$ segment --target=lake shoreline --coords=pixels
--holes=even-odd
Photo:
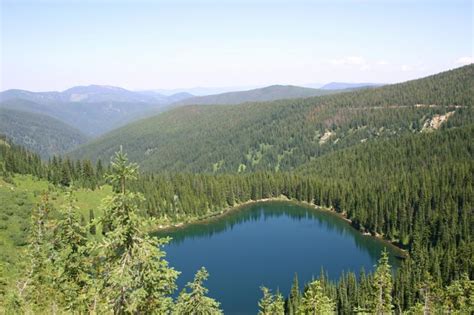
[[[169,230],[182,229],[194,224],[211,222],[215,220],[218,220],[227,215],[229,215],[247,206],[260,203],[273,202],[285,202],[307,207],[314,211],[323,211],[335,216],[344,221],[359,233],[365,236],[374,238],[396,249],[401,254],[399,258],[404,259],[408,257],[408,251],[398,246],[397,243],[391,241],[379,234],[373,234],[368,232],[364,232],[355,227],[352,220],[350,220],[344,212],[340,213],[331,208],[323,207],[310,202],[291,199],[283,195],[277,197],[273,197],[256,200],[249,200],[242,203],[239,203],[233,206],[227,207],[220,211],[211,213],[205,216],[201,217],[185,222],[181,222],[173,224],[163,225],[156,226],[151,232],[160,232]]]

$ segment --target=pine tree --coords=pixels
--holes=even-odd
[[[95,210],[91,209],[89,211],[89,233],[92,235],[96,235],[96,227],[94,211]]]
[[[272,294],[270,289],[267,288],[263,286],[261,288],[263,296],[258,303],[259,310],[258,315],[285,315],[285,302],[283,296],[278,291],[276,295]]]
[[[335,305],[333,301],[329,297],[324,294],[322,286],[320,280],[316,280],[311,282],[308,287],[305,291],[298,309],[298,314],[306,314],[313,315],[319,314],[323,315],[335,313]]]
[[[300,290],[300,286],[298,280],[298,276],[295,272],[295,276],[293,279],[293,284],[291,285],[290,294],[288,298],[288,302],[287,307],[288,314],[297,314],[298,309],[301,297]]]
[[[463,274],[460,279],[454,281],[446,288],[444,296],[443,306],[443,310],[445,313],[464,314],[474,314],[474,280],[469,279],[468,274]]]
[[[104,174],[104,170],[103,165],[101,159],[98,159],[96,165],[96,174],[98,179],[101,179],[102,178]]]
[[[271,314],[276,315],[284,315],[285,313],[285,302],[283,297],[281,293],[279,292],[278,291],[274,298],[274,300],[271,307]]]
[[[288,304],[287,309],[288,307],[288,312],[290,315],[297,314],[297,311],[299,307],[301,297],[299,289],[299,285],[298,278],[297,274],[295,274],[293,282],[288,300]]]
[[[387,314],[392,312],[393,305],[392,304],[392,280],[391,267],[389,264],[388,252],[385,248],[381,255],[373,278],[373,285],[372,308],[372,312],[376,314]]]
[[[434,309],[436,301],[436,291],[435,284],[432,277],[429,273],[425,272],[424,279],[420,284],[419,286],[419,290],[420,294],[423,299],[423,314],[429,314],[434,313]]]
[[[63,186],[69,186],[71,182],[71,172],[69,168],[69,165],[65,162],[64,162],[61,167],[60,184]]]
[[[184,314],[193,315],[215,315],[223,313],[220,308],[218,302],[207,296],[208,290],[203,286],[203,282],[208,279],[208,272],[203,266],[196,274],[193,282],[188,283],[187,286],[190,290],[188,293],[185,289],[180,293],[172,313],[178,315]]]
[[[148,221],[140,216],[138,207],[143,198],[141,194],[126,191],[128,181],[136,180],[138,168],[135,164],[129,164],[126,156],[120,149],[111,164],[112,172],[109,178],[114,187],[118,188],[112,197],[105,200],[103,205],[104,213],[101,222],[103,226],[107,224],[110,228],[105,234],[101,242],[96,245],[95,249],[99,258],[96,264],[100,277],[103,281],[100,293],[106,300],[109,306],[115,314],[166,312],[170,310],[172,303],[171,295],[176,288],[175,282],[179,273],[170,267],[164,258],[165,254],[161,248],[168,240],[150,237],[146,231]]]
[[[55,285],[57,290],[63,298],[66,310],[77,312],[87,312],[87,286],[89,279],[89,262],[87,258],[89,255],[87,247],[87,233],[85,227],[81,225],[78,219],[77,212],[78,208],[74,204],[74,199],[72,189],[67,192],[68,205],[60,211],[60,217],[56,225],[54,233],[54,248],[53,250],[55,258],[54,265],[56,271],[55,280]]]
[[[263,296],[258,303],[259,311],[258,310],[258,315],[273,315],[272,310],[272,306],[274,302],[274,298],[269,289],[265,287],[261,287],[261,290],[263,294]]]
[[[54,311],[56,307],[54,288],[54,270],[52,260],[52,250],[50,230],[48,223],[48,217],[51,211],[48,194],[44,193],[38,206],[33,208],[32,215],[31,234],[28,249],[28,263],[26,279],[18,286],[19,291],[18,295],[20,299],[26,301],[25,308],[36,312],[43,312]]]

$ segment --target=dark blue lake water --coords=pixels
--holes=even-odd
[[[201,266],[205,266],[211,275],[205,285],[210,289],[209,295],[218,300],[226,314],[256,314],[258,301],[261,296],[259,287],[264,285],[287,296],[296,272],[301,286],[319,275],[322,267],[326,271],[331,279],[337,279],[343,271],[354,271],[358,274],[362,267],[371,272],[385,246],[389,250],[392,266],[397,267],[400,262],[395,256],[400,253],[394,248],[379,240],[361,234],[343,220],[330,213],[287,202],[263,202],[250,205],[214,220],[190,225],[184,228],[164,232],[174,239],[165,248],[170,265],[182,272],[178,281],[180,291]]]

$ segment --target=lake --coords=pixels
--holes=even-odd
[[[218,218],[159,233],[159,236],[167,235],[174,239],[164,248],[170,265],[182,272],[178,281],[180,291],[188,281],[192,280],[195,273],[201,266],[205,266],[211,275],[205,285],[209,290],[209,295],[219,301],[226,314],[257,314],[257,302],[261,296],[260,286],[267,286],[274,292],[278,289],[286,298],[296,272],[301,287],[314,277],[318,277],[323,267],[331,279],[337,279],[343,271],[354,271],[358,274],[361,268],[371,272],[385,246],[389,250],[391,266],[398,267],[401,261],[396,257],[400,252],[391,245],[369,236],[362,235],[346,222],[332,213],[289,202],[271,202],[252,203]]]

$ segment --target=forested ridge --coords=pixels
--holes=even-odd
[[[13,109],[35,114],[42,114],[61,121],[61,122],[77,129],[88,136],[93,137],[113,129],[119,126],[145,116],[150,112],[159,112],[171,103],[181,99],[184,95],[173,95],[169,97],[152,92],[144,93],[130,91],[119,87],[94,85],[87,86],[76,86],[61,92],[34,92],[23,90],[13,89],[0,92],[0,108]]]
[[[217,104],[224,105],[222,104],[233,105],[248,102],[270,101],[280,99],[288,99],[306,97],[323,95],[337,93],[338,91],[325,90],[286,85],[273,85],[271,86],[244,91],[230,92],[212,95],[193,97],[178,102],[174,104],[175,106],[192,105],[204,105]]]
[[[293,173],[260,172],[249,174],[142,174],[130,188],[144,193],[146,216],[156,218],[155,224],[167,224],[183,222],[206,216],[242,202],[283,195],[291,199],[310,202],[346,213],[356,228],[383,235],[409,250],[409,257],[394,277],[391,292],[393,306],[399,310],[406,310],[423,302],[425,297],[420,293],[419,285],[429,280],[434,289],[440,290],[457,279],[462,282],[454,283],[463,288],[462,294],[470,294],[463,276],[473,277],[472,218],[472,178],[473,170],[471,141],[474,130],[472,125],[461,128],[449,129],[376,143],[367,143],[323,157]],[[339,313],[351,313],[355,307],[369,307],[371,276],[361,276],[357,281],[355,275],[350,273],[343,276],[339,282],[333,283],[323,277],[320,283]],[[37,157],[37,167],[30,167],[36,163],[18,163],[17,169],[30,168],[26,172],[34,171],[41,176],[48,176],[61,185],[61,177],[82,172],[62,170],[76,164],[59,159],[45,167]],[[94,188],[102,182],[93,166],[89,181],[83,180]],[[286,311],[302,300],[293,296],[292,302],[286,301]],[[445,301],[432,298],[433,307],[440,307]],[[352,160],[357,158],[360,162],[356,167]],[[466,300],[463,307],[468,307],[470,302]],[[19,150],[23,156],[27,151]]]
[[[284,100],[264,103],[254,103],[235,106],[190,106],[177,109],[120,128],[75,150],[70,156],[81,158],[106,160],[122,145],[132,161],[137,162],[147,171],[230,172],[250,172],[268,170],[291,170],[319,156],[357,144],[361,142],[401,136],[408,133],[424,132],[440,126],[430,122],[449,117],[440,124],[460,125],[473,122],[472,106],[473,102],[474,66],[470,65],[418,80],[377,88],[303,99]]]
[[[23,242],[14,242],[14,250],[32,257],[15,279],[1,278],[5,309],[20,309],[24,311],[49,312],[53,306],[70,312],[159,313],[189,313],[189,306],[203,314],[220,313],[219,304],[208,297],[203,282],[208,276],[206,270],[199,270],[189,288],[174,299],[176,271],[170,269],[160,245],[164,241],[148,236],[147,232],[157,227],[189,222],[215,215],[244,202],[282,196],[291,200],[305,202],[335,211],[349,219],[354,228],[383,238],[406,250],[408,255],[398,270],[393,273],[384,252],[373,274],[344,273],[337,282],[329,280],[324,271],[301,292],[297,277],[289,296],[283,296],[274,288],[262,288],[262,297],[258,306],[260,314],[368,314],[407,314],[440,313],[469,314],[474,311],[474,244],[473,240],[474,168],[474,128],[472,107],[473,65],[431,77],[393,86],[304,100],[242,105],[229,108],[216,106],[186,108],[184,112],[172,111],[155,118],[172,120],[167,126],[152,127],[155,119],[142,121],[143,128],[163,128],[173,140],[175,135],[201,126],[206,133],[188,133],[187,147],[180,151],[192,160],[192,141],[206,145],[209,155],[197,150],[203,161],[176,161],[171,158],[177,151],[168,151],[162,166],[137,172],[137,165],[129,165],[123,153],[118,153],[111,164],[108,156],[95,161],[56,156],[44,162],[37,155],[2,138],[0,145],[0,173],[9,190],[29,175],[48,184],[47,194],[42,194],[38,206],[18,202],[1,214],[6,232],[11,228],[8,223],[16,214],[13,207],[23,216],[32,215],[31,223],[22,222]],[[252,153],[253,162],[229,171],[225,168],[231,153],[213,150],[214,140],[220,143],[216,130],[226,139],[226,132],[233,133],[236,127],[248,126],[229,140],[237,148],[249,148],[258,137],[252,138],[256,134],[275,142],[257,146],[260,151]],[[72,199],[54,207],[48,198],[50,194],[71,195],[84,188],[92,197],[105,187],[112,187],[111,196],[99,207],[79,210]],[[288,159],[276,157],[278,167],[264,159],[270,155],[261,154],[286,145]],[[315,145],[302,154],[303,147],[293,146],[310,136]],[[140,144],[124,142],[124,149],[133,157]],[[125,132],[135,129],[133,125],[118,130],[117,134],[129,137]],[[214,156],[220,156],[224,162],[207,166]],[[20,268],[2,257],[1,264],[10,268]],[[243,112],[257,109],[256,116],[242,117]],[[298,124],[308,118],[305,108],[315,115],[305,124]],[[325,128],[315,138],[314,125]],[[42,299],[38,292],[49,292],[50,299]],[[51,228],[38,236],[43,224]],[[254,128],[257,123],[275,128]],[[129,267],[120,269],[120,260]],[[277,126],[290,121],[284,129]],[[52,265],[60,266],[58,275]],[[226,123],[228,131],[219,128]]]
[[[0,133],[9,137],[14,143],[19,144],[31,150],[40,154],[44,159],[54,155],[62,154],[69,151],[73,148],[84,143],[88,140],[87,136],[76,129],[66,124],[61,121],[46,115],[31,113],[14,109],[0,108]]]

